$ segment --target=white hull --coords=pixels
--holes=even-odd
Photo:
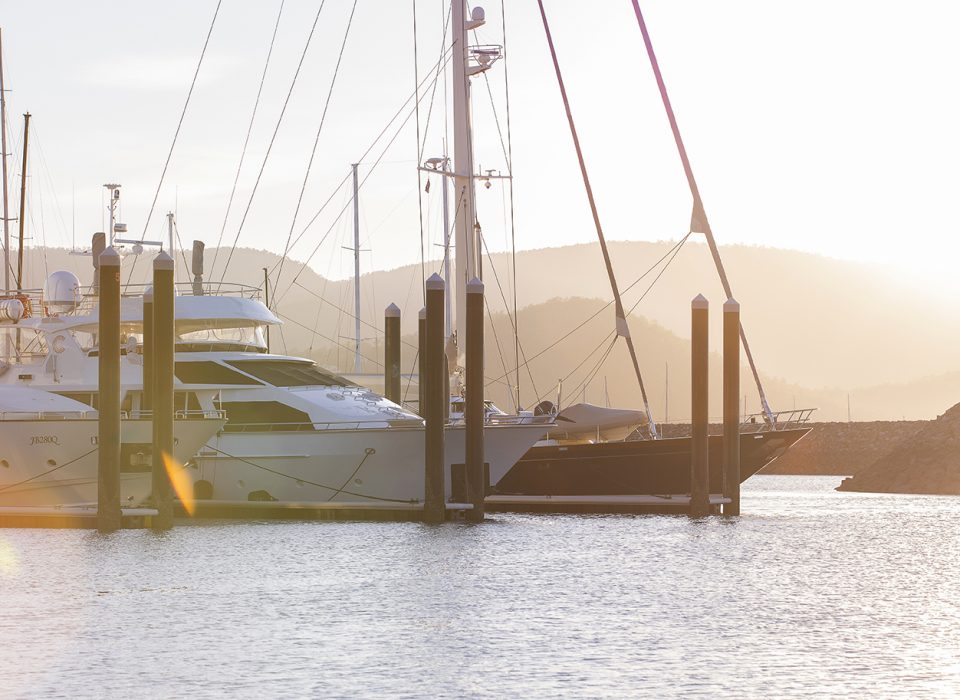
[[[97,502],[98,453],[96,446],[99,425],[95,417],[57,420],[0,420],[0,506],[60,506]],[[224,422],[219,420],[180,420],[175,422],[175,457],[182,463],[191,458]],[[143,466],[139,472],[121,472],[121,505],[138,506],[150,496],[152,479],[149,466]],[[125,446],[148,445],[152,442],[152,425],[150,420],[130,420],[122,421],[122,441]]]
[[[286,432],[222,432],[210,441],[194,461],[196,467],[189,470],[194,479],[208,481],[212,486],[212,501],[248,501],[254,492],[264,492],[274,499],[285,502],[330,502],[411,503],[422,502],[424,497],[424,430],[420,427]],[[490,464],[490,483],[498,482],[545,432],[543,425],[502,425],[485,428],[485,461]],[[450,464],[464,462],[465,430],[463,426],[449,426],[445,431],[445,482],[448,499],[451,487]]]

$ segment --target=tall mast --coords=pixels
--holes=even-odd
[[[359,207],[358,194],[359,190],[358,171],[358,163],[353,163],[352,168],[353,190],[354,226],[354,290],[355,312],[355,347],[354,372],[358,375],[361,371],[361,339],[360,316],[361,312],[360,289],[360,272]]]
[[[10,287],[10,265],[9,254],[10,246],[8,188],[7,150],[6,107],[5,88],[3,68],[2,31],[0,29],[0,149],[2,149],[2,172],[3,222],[4,272],[4,291],[9,295]]]
[[[176,255],[174,247],[174,238],[175,216],[173,212],[167,212],[168,232],[168,247],[169,253],[174,260],[176,259]],[[174,267],[174,280],[175,282],[176,270],[176,264]]]
[[[637,0],[633,0],[633,6],[646,49],[681,160],[693,200],[693,207],[690,231],[703,233],[706,239],[727,299],[733,299],[732,291],[711,229],[706,215],[697,184],[682,140],[677,122],[643,16]],[[757,387],[763,412],[771,425],[776,427],[776,419],[769,406],[762,384],[742,323],[740,324],[740,335],[744,352],[746,356]]]
[[[29,121],[31,116],[29,112],[24,114],[24,129],[22,151],[22,165],[20,206],[19,223],[19,242],[17,276],[17,291],[22,290],[23,274],[22,270],[23,264],[23,257],[25,214],[26,188],[27,169],[28,161],[28,149]]]
[[[441,177],[442,183],[442,217],[444,232],[444,280],[450,280],[450,266],[451,262],[450,251],[450,244],[451,232],[449,217],[449,189],[448,176],[444,173]],[[453,330],[453,295],[448,292],[445,296],[445,337],[449,338]],[[449,171],[449,159],[444,152],[442,167],[443,171]]]
[[[452,0],[451,21],[453,48],[451,56],[453,88],[455,218],[455,279],[453,283],[456,299],[456,326],[458,350],[458,364],[463,366],[466,330],[466,283],[475,277],[479,278],[475,210],[474,174],[470,101],[469,60],[470,56],[466,32],[483,24],[482,9],[475,20],[467,21],[465,14],[466,0]]]

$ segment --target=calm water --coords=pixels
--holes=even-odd
[[[50,696],[494,696],[763,695],[954,696],[960,694],[960,498],[833,493],[839,478],[754,477],[745,487],[742,519],[732,520],[655,516],[496,516],[482,526],[401,524],[289,523],[206,524],[161,535],[130,530],[107,537],[80,531],[0,530],[0,696]]]

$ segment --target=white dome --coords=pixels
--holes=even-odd
[[[72,272],[65,270],[58,270],[49,275],[44,285],[43,294],[48,308],[52,311],[64,311],[74,308],[80,299],[80,282],[78,277]]]

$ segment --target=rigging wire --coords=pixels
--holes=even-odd
[[[300,269],[289,286],[284,291],[277,300],[277,304],[289,292],[293,285],[293,281],[296,281],[309,264],[327,238],[330,232],[349,207],[349,202],[341,210],[335,219],[333,224],[329,227],[306,260],[302,263]],[[386,153],[399,136],[403,128],[413,115],[413,111],[410,112],[400,125],[395,133],[359,184],[357,189],[361,189],[373,173]],[[303,235],[319,214],[319,212],[301,233]],[[363,154],[366,156],[372,148]]]
[[[413,92],[398,109],[364,152],[358,161],[362,163],[391,127],[397,118],[401,116],[414,96]],[[323,212],[335,196],[337,191],[344,186],[351,176],[349,171],[337,187],[320,208],[306,224],[291,245],[291,249],[297,245],[302,238]],[[389,147],[396,139],[400,131],[412,115],[412,111],[404,120],[374,165],[360,183],[359,188],[361,189],[366,181],[380,162]],[[449,61],[449,50],[444,52],[439,62]],[[335,221],[344,213],[349,205],[350,199]],[[429,77],[421,81],[420,88],[429,80]],[[300,269],[301,273],[307,263],[303,263]],[[325,236],[329,234],[329,228]],[[279,262],[274,266],[275,270]]]
[[[308,50],[313,39],[318,21],[326,0],[322,0],[318,9],[303,49],[279,116],[276,123],[252,190],[249,197],[226,262],[220,278],[220,283],[222,283],[237,246],[243,228],[250,210],[259,185],[293,92],[302,68]]]
[[[288,234],[283,256],[281,257],[275,283],[279,284],[282,273],[284,262],[288,253],[296,222],[302,203],[322,131],[336,82],[352,24],[358,0],[354,0],[349,17],[335,67],[322,112],[320,121],[310,155]]]
[[[210,267],[211,276],[213,274],[235,195],[256,116],[258,109],[279,26],[284,7],[285,0],[280,0],[279,8],[255,100],[254,106],[248,126],[234,180],[228,200],[223,222],[214,253],[213,261]]]
[[[417,155],[418,159],[416,169],[417,179],[418,209],[420,236],[420,246],[422,289],[422,298],[425,305],[425,268],[426,264],[424,234],[422,195],[421,191],[422,185],[422,174],[420,168],[422,157],[420,135],[419,92],[417,20],[416,15],[416,0],[412,0],[414,77],[415,81],[415,110],[416,118],[415,122]]]
[[[215,24],[222,4],[222,0],[218,0],[203,46],[174,135],[161,174],[144,226],[141,236],[141,242],[145,239],[152,215],[170,163],[172,156],[196,83]],[[134,261],[128,273],[127,286],[132,276],[139,256],[135,256]]]

